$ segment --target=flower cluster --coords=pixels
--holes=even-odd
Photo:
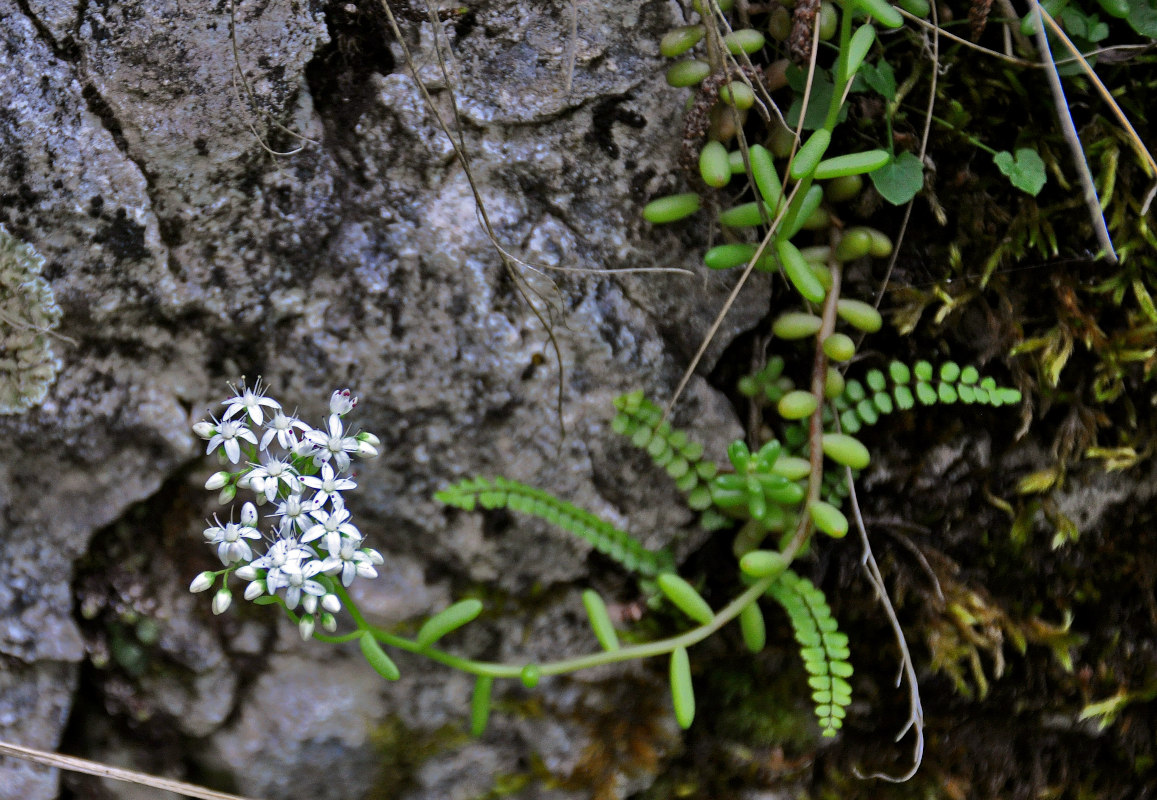
[[[342,419],[358,404],[348,389],[333,392],[327,421],[319,430],[285,412],[278,401],[264,395],[260,380],[251,388],[241,382],[226,401],[220,418],[199,422],[192,427],[226,467],[209,478],[205,489],[218,492],[221,505],[232,503],[239,490],[251,492],[254,498],[242,505],[239,521],[214,519],[204,532],[225,569],[200,573],[189,588],[194,592],[206,591],[221,581],[212,603],[214,614],[224,613],[233,598],[227,584],[230,574],[248,582],[244,598],[260,602],[281,601],[290,612],[301,608],[298,624],[303,638],[309,639],[318,621],[329,631],[337,627],[333,616],[341,607],[336,586],[348,587],[356,577],[375,577],[383,557],[375,550],[362,546],[363,535],[351,521],[342,493],[357,487],[350,474],[351,458],[374,458],[380,441],[370,433],[348,432]],[[262,520],[258,507],[271,509]]]

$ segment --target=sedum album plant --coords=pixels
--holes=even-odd
[[[316,429],[286,412],[257,386],[238,385],[220,417],[193,426],[225,467],[205,483],[227,505],[246,493],[237,521],[214,518],[203,533],[224,567],[197,575],[190,588],[197,593],[215,588],[212,610],[220,615],[231,605],[230,579],[245,581],[244,597],[259,604],[280,604],[304,637],[335,643],[357,640],[369,664],[387,680],[401,675],[387,648],[415,653],[477,677],[471,705],[471,731],[478,736],[486,729],[495,679],[516,679],[531,689],[543,678],[608,664],[653,657],[667,658],[674,714],[681,727],[690,727],[696,712],[688,649],[736,621],[747,649],[758,653],[767,643],[762,603],[770,600],[786,614],[798,644],[822,735],[835,736],[843,725],[852,696],[849,640],[841,631],[822,590],[789,567],[806,550],[815,531],[841,539],[850,528],[841,508],[851,471],[866,468],[871,457],[863,444],[837,427],[852,409],[865,424],[869,414],[851,403],[864,392],[858,381],[843,382],[827,414],[782,379],[774,364],[746,382],[779,393],[781,414],[787,398],[822,422],[819,436],[813,439],[793,411],[785,414],[784,443],[772,438],[753,453],[742,440],[733,442],[723,468],[704,457],[703,446],[665,420],[660,409],[638,392],[618,397],[612,428],[645,451],[685,495],[707,530],[734,530],[732,548],[737,560],[736,597],[717,609],[679,573],[669,551],[646,548],[636,536],[542,490],[505,478],[472,478],[436,493],[439,501],[467,511],[505,509],[542,519],[581,539],[639,577],[642,587],[676,607],[691,624],[688,630],[654,641],[622,646],[604,600],[591,589],[582,598],[599,651],[543,663],[495,663],[464,658],[436,646],[443,637],[478,618],[484,607],[478,599],[461,600],[429,618],[411,639],[370,623],[346,590],[357,577],[373,578],[383,555],[367,547],[345,504],[344,493],[357,487],[349,472],[354,458],[376,457],[379,441],[371,433],[348,431],[344,418],[358,403],[348,390],[334,391],[326,424]],[[902,395],[912,377],[921,403],[954,402],[951,392],[983,397],[992,404],[1018,402],[1020,394],[947,363],[936,374],[922,361],[912,369],[893,363],[890,394],[875,370],[865,379],[876,391],[873,408],[883,414],[884,397]],[[353,630],[338,634],[337,614],[346,610]],[[924,390],[938,374],[940,390]]]

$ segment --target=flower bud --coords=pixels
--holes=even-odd
[[[194,424],[192,428],[193,432],[200,438],[207,440],[216,434],[216,426],[212,423],[204,420]]]
[[[232,485],[226,485],[221,491],[218,497],[218,504],[225,505],[233,501],[236,495],[236,486]]]
[[[364,441],[359,441],[356,455],[361,458],[368,459],[377,457],[379,454],[378,450],[372,445]]]
[[[211,476],[205,483],[205,489],[209,491],[215,491],[220,489],[227,485],[230,477],[230,473],[225,471],[219,471]]]
[[[339,612],[341,608],[341,604],[339,598],[335,595],[331,593],[328,593],[322,597],[321,604],[324,609],[332,614]]]
[[[357,405],[358,399],[351,396],[350,389],[334,390],[330,400],[330,413],[341,416],[351,411]]]
[[[212,610],[215,615],[219,615],[225,612],[231,604],[231,593],[226,587],[222,587],[214,596],[212,603]]]
[[[312,637],[315,627],[315,621],[312,615],[306,615],[301,618],[299,622],[299,632],[303,640],[307,641]]]
[[[266,590],[266,586],[264,580],[255,580],[246,587],[244,594],[245,600],[252,601],[264,594]]]
[[[378,437],[371,433],[367,432],[359,432],[355,438],[360,442],[364,442],[376,448],[380,447],[380,441]]]
[[[373,564],[380,565],[384,563],[384,559],[378,551],[370,548],[363,548],[362,552],[368,556]]]
[[[318,602],[317,596],[310,594],[305,594],[301,600],[303,609],[307,614],[312,615],[316,613]]]
[[[248,527],[256,527],[258,519],[257,509],[252,502],[246,502],[243,506],[241,513],[241,525]]]
[[[257,569],[248,564],[247,564],[235,570],[234,574],[243,580],[252,581],[258,577]]]
[[[331,633],[337,631],[337,623],[335,618],[332,614],[326,613],[320,614],[322,628]]]
[[[189,588],[190,592],[197,593],[205,591],[212,587],[216,576],[213,572],[206,571],[199,574],[192,582]]]

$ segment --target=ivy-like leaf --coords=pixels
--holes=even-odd
[[[1045,164],[1037,152],[1029,148],[1017,148],[1015,156],[1006,151],[999,152],[993,158],[994,163],[1003,174],[1007,176],[1013,185],[1034,197],[1038,195],[1046,181]]]
[[[890,102],[895,99],[897,87],[893,68],[888,62],[881,60],[879,64],[865,63],[861,66],[858,74],[870,88],[874,90]]]
[[[875,188],[883,198],[894,205],[902,205],[913,199],[923,186],[923,164],[917,156],[909,152],[902,152],[888,164],[872,172],[869,176]]]

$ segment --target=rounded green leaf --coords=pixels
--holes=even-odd
[[[824,198],[832,203],[841,203],[855,199],[862,190],[864,182],[862,176],[857,173],[831,179],[824,188]]]
[[[682,219],[694,213],[700,209],[701,200],[698,194],[692,192],[672,195],[656,199],[645,206],[643,212],[643,218],[654,224],[664,224]]]
[[[734,31],[723,37],[724,44],[732,55],[740,55],[741,53],[752,54],[762,49],[765,43],[765,37],[757,30],[748,28]]]
[[[720,88],[718,97],[721,101],[738,109],[743,110],[749,109],[754,105],[755,97],[753,90],[745,83],[741,81],[733,81]]]
[[[825,399],[833,400],[841,396],[844,392],[846,388],[846,380],[840,371],[834,368],[829,366],[826,372],[824,392]]]
[[[850,39],[847,51],[846,70],[843,77],[845,81],[849,79],[856,74],[875,40],[875,28],[870,24],[863,24],[855,31]],[[889,159],[889,154],[884,151],[884,159],[874,169],[886,163]],[[872,170],[862,170],[867,172]]]
[[[581,596],[593,631],[600,645],[607,651],[617,650],[620,646],[616,632],[604,602],[599,594],[593,590],[587,588]]]
[[[694,86],[703,81],[711,72],[710,63],[694,59],[676,63],[669,67],[666,73],[666,79],[669,85],[677,88]]]
[[[887,28],[900,28],[903,24],[903,16],[886,0],[857,0],[857,5]]]
[[[759,192],[769,209],[778,207],[783,195],[782,183],[777,172],[771,152],[761,145],[755,144],[749,148],[749,159],[751,166],[752,174]]]
[[[877,332],[882,326],[882,317],[876,308],[865,302],[848,298],[841,298],[837,303],[837,313],[841,319],[854,327],[867,333]]]
[[[810,474],[810,462],[806,459],[795,456],[780,456],[772,467],[772,472],[793,481],[802,479]]]
[[[692,619],[703,625],[713,621],[714,613],[710,606],[692,586],[677,574],[668,572],[658,576],[657,584],[662,593],[678,608]]]
[[[766,628],[761,610],[757,602],[754,601],[740,611],[739,620],[742,634],[745,645],[751,653],[760,653],[766,645]]]
[[[706,184],[715,188],[720,188],[726,185],[731,179],[731,174],[727,151],[723,144],[717,141],[710,141],[705,144],[700,153],[699,162],[699,168],[702,179]]]
[[[786,420],[796,420],[808,417],[818,408],[818,400],[811,392],[802,390],[794,390],[785,394],[778,402],[777,409],[780,415]]]
[[[705,27],[701,24],[677,27],[667,32],[660,41],[660,53],[666,57],[676,57],[685,53],[702,40],[705,34]]]
[[[885,150],[871,150],[862,152],[839,156],[823,160],[817,166],[813,177],[818,180],[823,180],[864,174],[878,169],[888,163],[891,155]]]
[[[395,664],[384,651],[369,631],[364,631],[360,637],[359,644],[364,657],[374,670],[384,678],[391,681],[399,679],[400,672]]]
[[[871,237],[866,228],[860,227],[856,227],[845,230],[834,251],[835,258],[841,262],[853,261],[868,255],[871,247]]]
[[[486,675],[479,675],[476,680],[471,702],[471,736],[480,737],[486,729],[491,705],[491,694],[493,682],[493,677]]]
[[[755,253],[757,249],[755,244],[731,243],[716,246],[707,251],[704,256],[704,261],[707,267],[715,270],[730,269],[748,263]]]
[[[789,562],[780,552],[767,550],[754,550],[745,554],[740,560],[740,568],[746,574],[756,579],[768,577],[779,574],[787,568]]]
[[[802,312],[786,312],[778,317],[773,323],[772,328],[773,333],[776,337],[787,340],[801,339],[816,335],[822,325],[822,319],[818,316]]]
[[[416,642],[420,648],[427,648],[445,635],[462,626],[474,620],[481,612],[483,608],[481,601],[471,598],[454,604],[433,616],[424,623],[417,634]]]
[[[822,436],[822,449],[826,456],[837,463],[859,470],[866,468],[870,462],[870,454],[866,447],[857,439],[849,435],[837,433],[827,433]]]
[[[675,717],[681,728],[688,729],[692,723],[695,712],[695,701],[688,655],[685,648],[678,647],[671,653],[670,666],[670,679]]]
[[[824,192],[820,185],[812,185],[802,199],[798,198],[793,202],[793,206],[783,221],[783,238],[789,239],[794,236],[803,228],[805,224],[809,224],[823,199]]]
[[[721,212],[719,218],[721,224],[730,227],[754,227],[764,224],[759,205],[755,202],[744,203]],[[772,220],[774,216],[765,204],[764,208],[768,213],[768,221]]]
[[[847,518],[839,509],[832,505],[823,501],[815,501],[808,505],[809,514],[817,529],[835,538],[841,538],[847,535],[849,524]]]
[[[830,131],[822,128],[815,131],[801,147],[791,165],[790,176],[795,180],[799,180],[812,173],[820,162],[830,143],[831,137]]]
[[[855,354],[855,343],[850,337],[842,333],[834,333],[826,338],[823,343],[822,347],[825,354],[828,358],[834,361],[842,362],[850,360]]]
[[[809,266],[796,246],[789,241],[785,239],[776,242],[776,252],[785,273],[791,283],[804,298],[814,303],[821,303],[825,296],[825,291],[821,283]]]

